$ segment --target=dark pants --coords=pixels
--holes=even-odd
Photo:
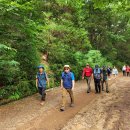
[[[94,79],[95,87],[95,89],[96,93],[100,93],[101,92],[101,88],[100,81],[102,80],[98,79]]]
[[[38,87],[39,94],[42,96],[41,99],[43,101],[45,101],[46,95],[46,91],[45,93],[46,88],[40,87]]]
[[[123,71],[123,76],[126,76],[126,71]]]
[[[129,76],[129,72],[127,72],[127,76]]]
[[[109,92],[108,87],[108,81],[104,79],[101,81],[102,85],[102,91],[104,91],[104,82],[106,86],[106,92]]]
[[[108,72],[108,76],[111,76],[111,74],[112,73]]]

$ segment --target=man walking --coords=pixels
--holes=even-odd
[[[102,82],[101,80],[102,84],[102,91],[104,91],[104,82],[106,86],[106,92],[108,93],[109,92],[108,87],[108,75],[107,70],[105,66],[103,66],[102,73]]]
[[[110,76],[111,77],[112,70],[110,66],[109,65],[107,69],[108,77],[109,77],[108,80],[111,80]]]
[[[65,65],[64,68],[64,72],[62,72],[61,82],[62,96],[62,105],[60,110],[63,111],[65,110],[66,103],[66,99],[67,93],[69,93],[70,99],[71,100],[70,107],[73,107],[74,105],[74,100],[73,91],[75,83],[75,80],[74,75],[71,71],[70,73],[70,66],[69,65]]]
[[[95,65],[94,71],[93,74],[94,72],[94,77],[95,89],[96,93],[95,91],[96,95],[97,93],[101,93],[101,84],[100,86],[101,78],[101,72],[102,74],[101,70],[98,65]]]
[[[126,76],[126,66],[125,64],[122,68],[123,76]]]
[[[90,93],[91,90],[91,86],[90,85],[93,72],[92,68],[88,65],[90,64],[86,64],[86,66],[83,70],[82,77],[83,80],[85,78],[87,82],[87,88],[88,86],[87,90],[87,93]]]
[[[128,78],[130,72],[130,68],[127,64],[126,69],[126,74]]]

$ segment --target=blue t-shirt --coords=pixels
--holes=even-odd
[[[41,75],[39,72],[38,72],[36,76],[36,79],[38,79],[38,87],[43,88],[44,87],[45,88],[46,87],[47,75],[44,71]]]
[[[68,89],[72,88],[72,81],[75,80],[74,74],[71,72],[67,72],[69,73],[62,72],[62,74],[63,86],[64,88],[68,88]]]

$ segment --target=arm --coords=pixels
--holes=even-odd
[[[94,80],[94,69],[92,69],[92,77]]]
[[[72,90],[74,90],[75,84],[75,80],[72,80]]]
[[[46,79],[48,87],[49,87],[49,79],[47,73],[46,75]]]
[[[38,79],[36,77],[36,88],[38,88]]]
[[[94,79],[93,68],[91,71],[91,75],[92,79]]]
[[[92,81],[94,78],[94,74],[92,72],[91,78],[92,76]]]
[[[100,69],[101,73],[100,72],[101,77],[101,81],[103,78],[103,74],[102,69]]]
[[[83,80],[84,78],[85,72],[83,68],[82,77]]]
[[[73,72],[72,74],[72,90],[74,90],[75,84],[75,78]]]
[[[63,88],[63,79],[61,79],[61,86],[59,87]]]

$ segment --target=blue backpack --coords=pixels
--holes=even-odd
[[[94,78],[97,79],[101,79],[101,69],[99,68],[95,68],[94,71]]]
[[[68,88],[68,89],[72,88],[72,72],[67,73],[63,72],[62,73],[63,84],[64,88]]]

